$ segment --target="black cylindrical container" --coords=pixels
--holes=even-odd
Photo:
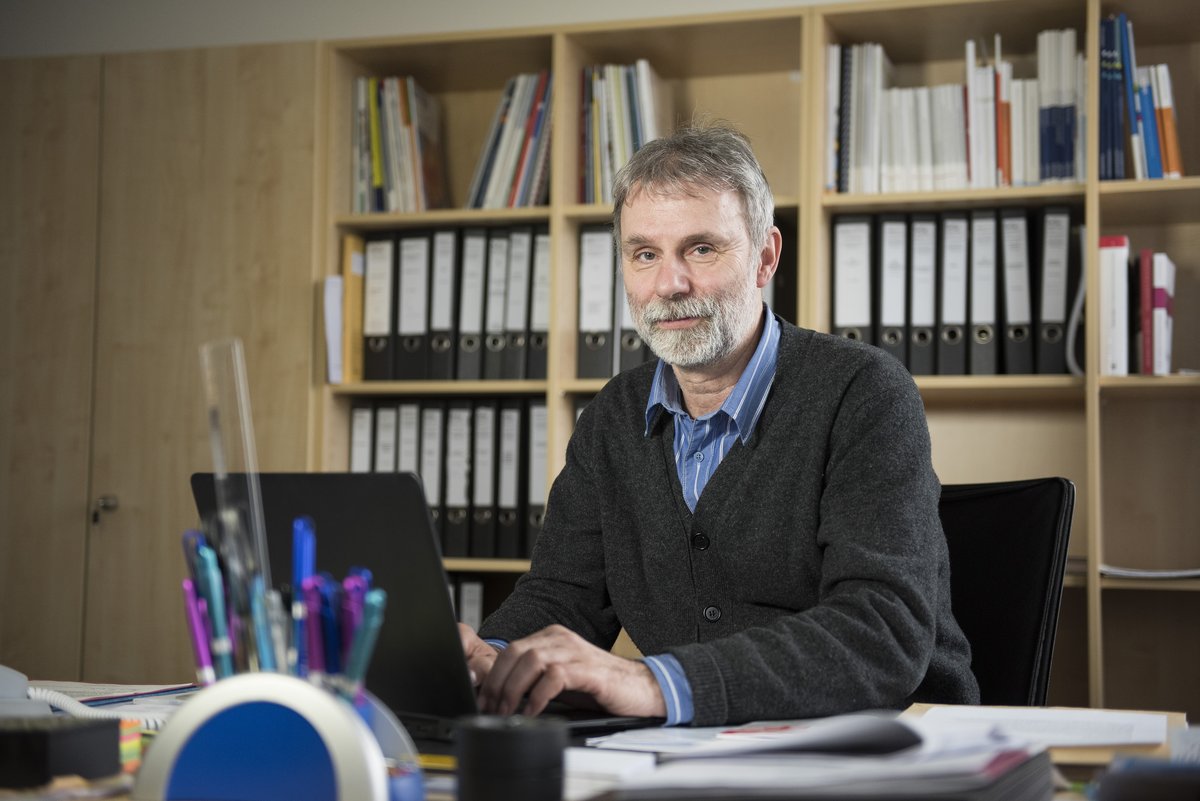
[[[564,722],[553,717],[495,716],[480,715],[462,719],[458,724],[455,737],[455,751],[457,763],[458,801],[561,801],[563,790],[563,760],[568,738]]]

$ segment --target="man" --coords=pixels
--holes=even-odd
[[[609,382],[582,413],[568,447],[565,467],[552,486],[544,526],[528,572],[478,635],[461,626],[464,647],[485,712],[538,714],[560,692],[584,693],[613,714],[662,716],[671,724],[719,725],[757,719],[812,717],[870,708],[900,708],[914,701],[978,702],[967,642],[950,611],[948,556],[937,512],[939,493],[921,399],[904,367],[878,349],[791,326],[766,310],[759,293],[778,267],[782,244],[769,187],[745,137],[725,127],[691,128],[643,146],[615,179],[614,229],[627,295],[639,332],[661,361],[627,371]],[[646,658],[631,661],[608,653],[622,625]]]

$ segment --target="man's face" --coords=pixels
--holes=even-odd
[[[638,333],[658,357],[674,366],[689,370],[714,365],[733,353],[754,332],[761,310],[759,255],[749,239],[739,196],[731,189],[720,193],[699,188],[687,195],[635,191],[622,209],[620,254],[626,293]]]

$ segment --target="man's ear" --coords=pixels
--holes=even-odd
[[[780,260],[782,247],[782,234],[778,227],[772,226],[765,242],[760,252],[756,273],[757,288],[762,288],[770,281],[777,269]]]

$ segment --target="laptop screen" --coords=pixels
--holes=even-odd
[[[312,518],[316,535],[316,569],[342,579],[353,566],[371,569],[374,585],[386,591],[388,598],[377,646],[366,677],[366,687],[403,720],[411,714],[448,719],[477,712],[476,704],[458,634],[449,589],[420,480],[412,473],[259,473],[271,577],[278,588],[292,581],[292,525],[298,515]],[[191,478],[192,491],[202,520],[211,520],[217,506],[212,473],[196,473]]]

